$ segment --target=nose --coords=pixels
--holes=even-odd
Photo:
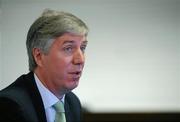
[[[85,60],[85,56],[83,52],[82,53],[81,49],[79,49],[74,53],[73,58],[73,64],[77,65],[81,65],[84,64]]]

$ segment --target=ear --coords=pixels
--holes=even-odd
[[[33,48],[32,52],[33,54],[33,56],[37,65],[37,66],[42,67],[43,65],[43,59],[42,61],[43,57],[42,59],[43,54],[41,50],[38,48]]]

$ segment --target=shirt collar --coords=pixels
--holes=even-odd
[[[37,86],[42,98],[45,109],[46,109],[53,106],[53,105],[59,101],[59,99],[49,90],[44,86],[35,73],[34,74],[35,81],[37,85]],[[64,104],[65,95],[63,95],[63,98],[61,100]]]

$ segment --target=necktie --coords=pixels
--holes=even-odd
[[[64,105],[61,101],[58,101],[57,103],[53,105],[54,109],[56,110],[55,121],[56,122],[66,122],[65,114]]]

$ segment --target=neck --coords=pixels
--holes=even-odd
[[[48,75],[42,75],[45,73],[40,72],[40,71],[38,68],[34,70],[34,72],[38,78],[39,80],[43,85],[45,87],[50,91],[60,100],[61,100],[66,92],[64,91],[60,91],[56,89],[51,85],[50,80],[47,79],[50,79],[46,76]],[[45,76],[47,77],[44,77]]]

